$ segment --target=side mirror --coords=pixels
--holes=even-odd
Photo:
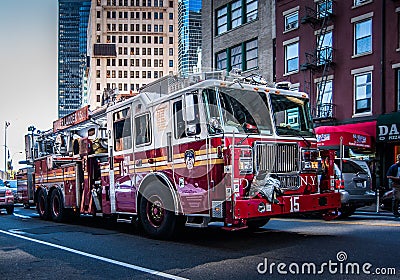
[[[188,136],[192,136],[197,135],[197,132],[196,125],[188,125],[186,129],[186,135]]]
[[[222,133],[223,131],[223,130],[222,126],[220,122],[217,118],[214,117],[209,120],[208,125],[210,129],[211,132],[216,134],[218,133]]]

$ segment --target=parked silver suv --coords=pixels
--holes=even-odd
[[[335,174],[337,181],[339,184],[338,188],[341,195],[341,201],[342,205],[340,210],[341,214],[340,217],[348,217],[352,215],[357,208],[369,205],[375,202],[376,198],[375,193],[372,189],[371,173],[366,162],[362,160],[357,160],[348,158],[344,158],[342,161],[342,165],[340,164],[340,159],[335,159]],[[341,166],[342,166],[342,178],[341,175]],[[339,183],[341,179],[343,183]]]

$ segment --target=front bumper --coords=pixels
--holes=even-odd
[[[331,192],[333,193],[313,194],[301,195],[281,196],[276,199],[280,202],[278,203],[269,203],[266,199],[260,198],[255,198],[247,200],[241,199],[236,200],[234,208],[234,219],[247,219],[251,218],[275,216],[287,214],[324,211],[337,210],[341,205],[341,195],[337,192]]]
[[[5,208],[11,206],[15,205],[14,204],[14,197],[10,196],[5,196],[7,197],[0,197],[0,208]]]

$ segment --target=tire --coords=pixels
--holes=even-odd
[[[156,182],[151,182],[145,189],[142,195],[139,206],[139,216],[141,224],[145,232],[151,237],[159,239],[167,239],[171,237],[175,231],[177,220],[174,211],[174,205],[171,193],[166,186]]]
[[[255,219],[247,221],[247,225],[250,230],[255,230],[264,226],[270,221],[270,218],[257,218],[259,219]]]
[[[8,215],[12,215],[14,212],[14,205],[10,205],[12,206],[8,206],[6,209]]]
[[[357,207],[349,205],[351,206],[342,206],[339,210],[340,214],[341,213],[339,217],[342,218],[347,218],[354,214],[356,210],[356,208]]]
[[[49,205],[47,197],[47,192],[43,189],[41,189],[38,194],[37,201],[37,207],[36,205],[37,211],[41,219],[45,220],[49,219]]]
[[[61,193],[58,189],[54,189],[51,194],[50,205],[51,205],[50,210],[51,217],[54,222],[61,222],[64,220],[66,212],[64,207],[63,198]]]

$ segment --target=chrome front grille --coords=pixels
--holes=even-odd
[[[297,143],[290,144],[268,143],[263,143],[257,142],[255,145],[255,158],[255,166],[256,172],[262,171],[266,171],[268,173],[290,173],[299,171],[299,149]]]

